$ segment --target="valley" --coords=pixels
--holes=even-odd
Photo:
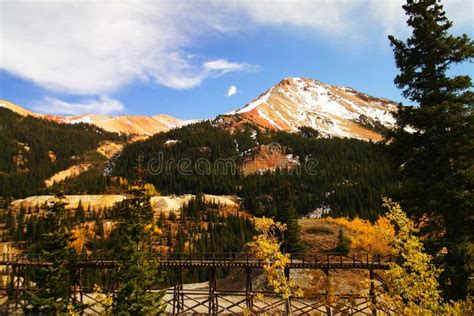
[[[63,254],[91,263],[79,276],[81,292],[80,301],[84,313],[103,311],[106,307],[91,307],[115,290],[111,285],[122,277],[110,271],[118,261],[126,266],[130,260],[137,260],[147,265],[164,264],[163,269],[154,268],[158,282],[148,287],[158,296],[157,288],[165,288],[166,311],[174,315],[188,305],[190,311],[199,313],[223,311],[242,312],[251,307],[256,313],[271,310],[282,312],[288,308],[303,311],[322,308],[343,313],[354,308],[364,311],[374,309],[375,295],[385,295],[386,288],[384,279],[395,251],[390,241],[395,238],[395,228],[382,205],[382,198],[394,192],[399,182],[399,175],[383,140],[383,134],[395,126],[396,104],[386,99],[376,98],[351,89],[302,78],[286,78],[242,108],[207,120],[183,121],[164,115],[149,117],[116,117],[89,115],[67,117],[36,114],[4,100],[0,109],[0,127],[7,132],[0,134],[1,159],[0,164],[0,196],[4,200],[1,218],[1,257],[38,255],[43,251],[50,261]],[[255,223],[262,219],[270,219],[283,227],[278,247],[294,266],[283,274],[287,281],[297,285],[306,300],[293,300],[289,307],[273,292],[265,266],[251,249],[260,233]],[[17,297],[29,297],[21,288],[39,282],[35,268],[16,278]],[[5,261],[3,287],[10,286],[14,262]],[[17,311],[10,300],[2,302],[8,310]],[[378,305],[380,312],[390,315],[392,309]],[[238,266],[241,257],[247,258],[246,269]],[[193,263],[180,258],[202,256]],[[104,270],[102,260],[114,265]],[[177,265],[180,269],[166,269],[167,265]],[[210,299],[222,300],[213,306]],[[138,238],[131,242],[130,234]]]

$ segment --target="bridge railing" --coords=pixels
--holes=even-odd
[[[391,254],[387,255],[363,253],[344,254],[338,253],[289,253],[291,265],[326,264],[333,264],[374,265],[385,265],[390,262],[393,262],[395,258]],[[149,259],[155,259],[161,262],[184,264],[192,262],[198,262],[205,263],[209,262],[232,263],[240,263],[245,264],[262,265],[261,261],[255,258],[252,254],[244,253],[232,253],[227,253],[157,253],[156,257]],[[2,254],[0,258],[0,264],[7,264],[27,262],[31,264],[44,262],[43,256],[37,253],[29,253],[25,252],[20,254]],[[77,262],[87,263],[100,262],[112,262],[117,261],[118,257],[98,253],[90,255],[79,255],[76,259]]]
[[[369,265],[374,264],[386,264],[394,261],[394,257],[390,254],[386,255],[379,254],[359,253],[348,254],[334,253],[291,253],[290,256],[290,263],[338,263],[343,264],[347,263],[358,264],[365,264]]]

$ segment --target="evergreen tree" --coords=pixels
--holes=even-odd
[[[123,315],[156,315],[163,311],[164,306],[161,301],[164,291],[156,291],[162,280],[162,276],[153,246],[157,245],[157,236],[161,233],[158,228],[153,226],[152,209],[141,177],[138,178],[137,185],[132,187],[133,198],[126,201],[119,211],[121,217],[119,229],[120,235],[120,249],[118,258],[119,268],[115,276],[119,286],[113,297],[113,313]],[[141,162],[137,168],[137,174],[142,175]]]
[[[438,228],[445,231],[443,238],[437,245],[437,249],[447,246],[448,252],[444,280],[445,292],[449,298],[460,298],[466,295],[467,280],[469,276],[466,267],[469,261],[468,244],[472,239],[472,210],[474,206],[473,189],[472,184],[474,179],[472,169],[474,162],[474,116],[472,112],[474,101],[471,78],[467,75],[450,77],[447,73],[451,65],[471,61],[474,56],[474,42],[466,35],[454,36],[447,33],[453,24],[445,15],[442,5],[437,0],[409,1],[403,7],[408,17],[407,23],[412,29],[412,35],[405,42],[388,36],[394,51],[396,64],[400,71],[395,80],[396,85],[402,90],[405,97],[414,102],[417,106],[400,106],[396,115],[398,128],[388,135],[393,153],[403,177],[400,195],[405,208],[418,216],[427,213],[443,219]],[[407,132],[407,128],[413,128],[415,132]],[[436,224],[429,227],[437,230]]]
[[[25,313],[40,314],[45,315],[66,313],[72,305],[70,282],[71,268],[75,261],[76,257],[74,250],[70,245],[72,241],[72,236],[66,225],[67,216],[61,196],[58,196],[59,201],[55,203],[47,213],[45,220],[47,230],[41,237],[37,246],[39,251],[40,259],[52,264],[41,268],[34,275],[32,280],[38,289],[36,293],[25,297],[28,304],[25,305]]]
[[[288,226],[287,227],[284,237],[283,248],[287,252],[295,253],[302,252],[304,249],[300,236],[300,228],[298,222],[298,218],[296,210],[294,206],[294,193],[292,188],[290,184],[285,184],[282,194],[283,201],[281,210],[279,215],[277,219]]]
[[[16,222],[14,214],[12,209],[11,208],[8,212],[6,219],[6,225],[7,231],[10,236],[15,236],[16,230]]]
[[[21,205],[19,212],[17,216],[17,222],[16,220],[17,225],[16,230],[17,230],[16,239],[18,241],[23,241],[24,239],[25,219],[25,213],[26,213],[25,209],[23,205]]]
[[[344,230],[342,229],[340,229],[338,235],[338,241],[335,250],[336,252],[341,253],[347,255],[350,251],[350,247],[351,241],[344,232]]]
[[[86,216],[85,215],[84,209],[82,204],[82,200],[81,202],[80,200],[77,208],[75,212],[75,221],[76,223],[80,223],[84,221]]]

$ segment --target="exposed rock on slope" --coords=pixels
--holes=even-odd
[[[51,177],[49,179],[45,180],[45,185],[46,187],[50,187],[57,183],[61,182],[67,179],[68,178],[75,177],[88,170],[92,165],[91,163],[83,163],[81,164],[72,166],[69,168],[65,170],[63,170],[55,174]]]
[[[282,130],[293,132],[302,126],[308,126],[318,130],[321,135],[327,137],[334,136],[377,140],[381,139],[379,129],[393,126],[395,122],[391,112],[396,110],[396,103],[389,100],[370,96],[347,87],[329,85],[315,80],[302,78],[287,78],[268,90],[243,108],[229,113],[253,122],[260,126],[271,129]]]
[[[123,145],[121,144],[116,143],[112,142],[105,142],[101,144],[101,145],[97,150],[97,152],[101,154],[108,159],[112,158],[112,157],[118,153],[123,149]]]
[[[128,198],[126,195],[119,195],[106,194],[102,195],[66,195],[64,201],[67,209],[76,209],[81,201],[84,208],[88,208],[89,206],[93,209],[108,207],[112,207],[116,203],[120,202]],[[174,196],[155,196],[150,198],[150,203],[154,213],[168,213],[172,211],[178,214],[181,208],[192,199],[196,195],[186,194],[188,195]],[[11,207],[17,211],[22,205],[26,208],[52,204],[58,199],[51,195],[44,195],[42,196],[33,196],[23,199],[16,200],[11,203]],[[232,208],[238,208],[239,204],[235,196],[204,195],[204,200],[209,203],[213,203]]]
[[[178,213],[182,207],[192,199],[196,195],[186,194],[188,195],[175,196],[177,195],[167,196],[156,196],[151,198],[150,202],[154,212],[159,213],[161,212],[167,214],[170,212]],[[238,203],[235,197],[231,196],[204,195],[204,200],[209,203],[216,203],[224,206],[233,207],[238,207]]]
[[[262,145],[254,150],[250,155],[251,156],[245,158],[241,168],[242,173],[244,176],[256,173],[263,173],[269,171],[274,171],[277,169],[292,169],[300,165],[298,158],[299,157],[295,157],[291,154],[286,153],[286,149],[279,146],[274,146]]]
[[[95,209],[107,207],[112,207],[116,203],[120,202],[126,199],[128,197],[124,195],[66,195],[64,200],[67,209],[76,209],[80,201],[82,205],[86,210],[90,205],[91,209]],[[26,208],[47,205],[53,204],[58,199],[51,195],[44,195],[42,196],[33,196],[23,199],[16,200],[11,203],[11,207],[14,209],[19,209],[22,205]]]

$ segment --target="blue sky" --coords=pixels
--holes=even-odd
[[[167,1],[106,2],[98,5],[88,2],[1,2],[1,13],[0,97],[35,111],[58,114],[79,114],[83,113],[145,115],[163,113],[182,118],[208,118],[243,106],[283,78],[293,76],[314,78],[327,83],[349,86],[372,95],[403,101],[392,81],[397,72],[386,34],[394,34],[402,38],[408,35],[400,0],[370,1],[341,0],[330,3],[323,1],[264,1],[257,3],[242,0],[233,2],[216,0],[193,2]],[[447,0],[445,5],[448,16],[455,22],[454,33],[473,33],[473,1]],[[472,64],[457,67],[456,71],[473,74]]]

